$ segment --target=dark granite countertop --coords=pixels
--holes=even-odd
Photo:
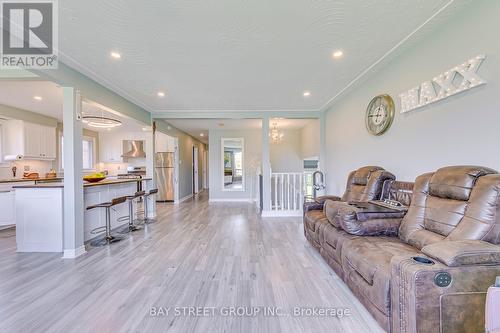
[[[83,186],[86,188],[91,187],[109,185],[139,182],[152,180],[152,178],[144,178],[140,179],[106,179],[99,182],[95,183],[84,182]],[[64,182],[49,182],[47,183],[40,183],[32,185],[23,185],[13,186],[14,189],[19,188],[19,189],[34,188],[64,188]]]
[[[63,180],[63,178],[61,177],[56,177],[54,178],[46,178],[26,179],[22,178],[6,179],[0,179],[0,183],[8,183],[27,182],[39,182],[43,181],[43,182],[47,181],[48,182],[50,181],[55,182]]]

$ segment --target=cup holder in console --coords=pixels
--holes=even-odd
[[[411,258],[418,263],[426,265],[432,265],[436,263],[430,259],[425,257],[416,256]]]

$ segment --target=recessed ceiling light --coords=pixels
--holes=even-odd
[[[343,51],[339,50],[335,51],[334,51],[332,55],[333,57],[334,58],[339,58],[343,56]]]
[[[200,133],[200,137],[204,137],[204,133]]]
[[[115,59],[121,59],[121,54],[117,52],[114,52],[114,51],[110,53],[111,57]]]
[[[40,96],[34,96],[33,98],[38,101],[41,101],[42,99],[42,97]]]
[[[157,96],[160,97],[164,97],[165,95],[165,93],[161,91],[157,93]]]
[[[304,97],[308,97],[312,94],[308,91],[304,91],[303,94]]]

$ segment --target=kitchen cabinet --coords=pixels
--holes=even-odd
[[[10,225],[14,225],[16,223],[15,218],[15,192],[10,190],[5,191],[1,190],[0,193],[0,212],[2,212],[0,215],[0,228],[4,226]]]
[[[3,138],[4,145],[3,149],[5,155],[20,155],[27,159],[52,160],[56,159],[56,128],[27,122],[19,120],[10,120],[4,123]]]
[[[123,161],[122,155],[123,145],[122,140],[118,135],[100,133],[100,153],[99,151],[100,162],[107,163],[122,163]]]

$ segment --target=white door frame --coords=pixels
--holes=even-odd
[[[197,146],[193,146],[192,155],[193,162],[192,164],[193,172],[192,170],[193,178],[193,194],[197,194],[199,191],[199,186],[198,161],[198,157],[199,149]]]
[[[204,150],[203,152],[202,165],[202,183],[203,189],[207,189],[208,188],[207,179],[207,150]]]

